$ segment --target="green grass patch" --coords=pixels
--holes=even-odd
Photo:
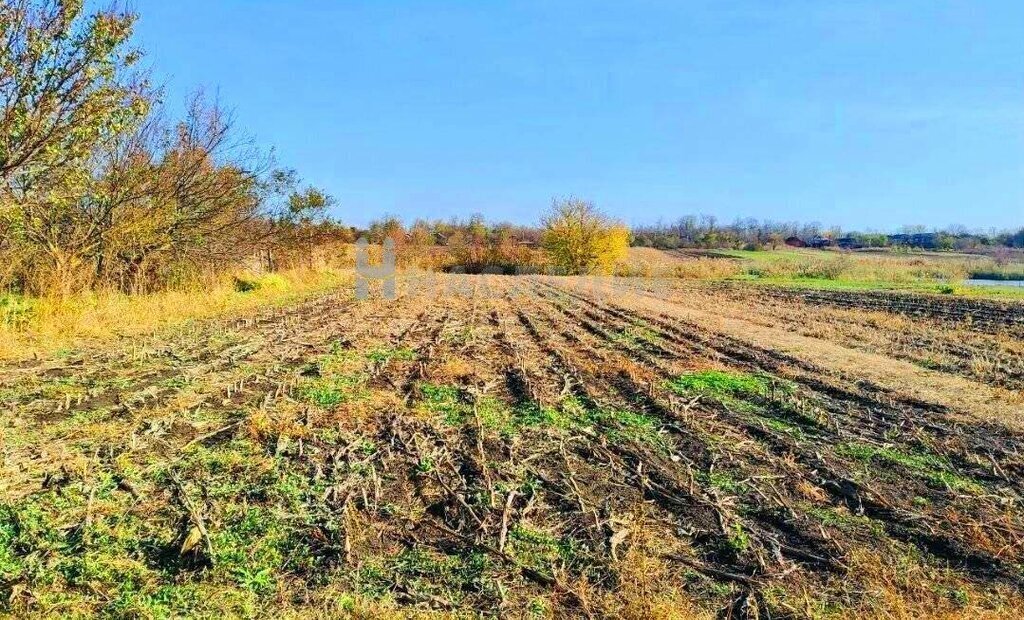
[[[856,515],[844,510],[840,511],[834,508],[801,503],[800,508],[803,513],[815,519],[825,526],[839,529],[845,532],[865,531],[878,538],[885,536],[885,529],[881,523],[863,515]]]
[[[298,388],[299,395],[305,401],[324,408],[328,408],[352,401],[365,399],[368,395],[366,387],[367,376],[361,374],[351,374],[347,375],[335,375],[304,382]]]
[[[613,441],[629,440],[650,445],[662,450],[667,449],[667,444],[660,432],[661,424],[657,419],[642,413],[622,409],[595,407],[589,407],[578,398],[570,396],[563,400],[560,406],[561,418],[568,421],[570,425],[592,427]]]
[[[392,360],[403,361],[415,361],[418,357],[416,351],[407,347],[401,347],[397,348],[391,347],[384,347],[370,350],[365,356],[372,362],[382,364],[386,364]]]
[[[763,418],[763,423],[771,429],[791,436],[797,438],[803,437],[804,433],[803,429],[793,424],[774,418]]]
[[[982,492],[982,488],[975,482],[956,474],[945,459],[932,454],[910,453],[893,448],[854,443],[844,443],[836,447],[837,454],[866,463],[879,462],[898,465],[919,475],[935,485],[961,491]]]
[[[749,549],[751,542],[750,537],[741,523],[737,521],[733,523],[729,530],[726,540],[726,544],[727,550],[737,557]]]
[[[372,599],[388,598],[398,591],[426,597],[441,597],[454,603],[462,602],[468,595],[483,596],[500,600],[493,559],[483,553],[448,555],[432,550],[413,548],[392,556],[372,558],[352,574],[352,579],[357,593]]]
[[[430,413],[442,415],[445,423],[451,426],[458,426],[475,421],[478,415],[482,427],[505,433],[515,430],[511,422],[511,413],[506,405],[495,397],[484,396],[477,399],[474,407],[474,396],[460,387],[422,382],[417,385],[421,400],[421,407]]]
[[[837,280],[788,277],[759,277],[751,275],[737,277],[731,279],[766,286],[775,286],[780,288],[859,292],[874,291],[899,291],[984,299],[1024,299],[1024,287],[1011,286],[951,284],[947,282],[923,281],[890,281],[875,279],[841,279]]]
[[[736,494],[743,492],[748,487],[730,474],[725,472],[715,472],[708,474],[701,472],[696,475],[698,480],[702,483],[727,493]]]
[[[635,323],[611,333],[611,341],[628,348],[641,348],[647,345],[658,345],[662,339],[655,331],[645,325],[639,323]]]
[[[585,565],[585,554],[581,543],[570,537],[557,537],[541,530],[519,524],[509,531],[508,548],[509,554],[525,565],[547,572],[554,566],[562,566],[568,568],[579,568]]]
[[[571,396],[564,399],[557,407],[545,406],[532,402],[513,407],[494,397],[486,396],[478,398],[474,412],[472,396],[459,387],[422,382],[416,385],[420,396],[420,410],[442,416],[445,424],[455,427],[474,422],[477,415],[482,427],[510,437],[527,429],[542,430],[563,430],[575,428],[592,428],[614,441],[630,440],[664,448],[667,444],[659,431],[661,426],[657,419],[645,414],[623,409],[589,407],[577,398]]]
[[[240,437],[208,446],[198,445],[161,468],[121,468],[117,474],[101,466],[92,471],[87,481],[74,477],[49,488],[0,505],[0,613],[21,614],[24,596],[11,597],[13,587],[25,587],[34,599],[32,612],[62,617],[249,617],[256,616],[296,579],[306,584],[326,583],[339,572],[337,558],[344,553],[337,511],[325,498],[328,481],[311,476],[306,464],[271,454],[270,447]],[[212,557],[202,543],[183,556],[180,545],[191,527],[181,494],[202,511],[212,544]],[[128,479],[145,498],[145,508],[118,484]],[[310,531],[319,530],[315,551]]]
[[[573,419],[560,407],[542,406],[536,403],[529,403],[516,408],[513,412],[515,424],[521,428],[543,428],[548,427],[564,429],[570,428],[573,424]]]
[[[685,395],[705,395],[716,398],[740,398],[754,396],[765,396],[771,393],[774,381],[768,377],[743,373],[710,370],[683,374],[668,382],[668,387],[677,393]]]
[[[707,251],[707,256],[716,256],[722,258],[732,258],[750,262],[755,264],[762,263],[771,263],[783,261],[817,258],[819,254],[806,250],[776,250],[772,251],[766,250],[743,250],[717,249]]]

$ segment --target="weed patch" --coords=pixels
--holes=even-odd
[[[764,376],[741,373],[710,370],[684,374],[670,381],[668,387],[678,393],[689,395],[699,394],[717,398],[739,398],[755,396],[764,396],[771,393],[773,383],[771,379]]]
[[[394,347],[384,347],[370,350],[365,356],[372,362],[380,364],[385,364],[393,360],[402,361],[415,361],[417,358],[417,354],[413,349],[406,347],[392,348]]]
[[[953,473],[948,463],[943,459],[932,454],[911,453],[888,447],[880,447],[854,443],[846,443],[838,446],[836,450],[837,454],[868,463],[879,461],[883,463],[899,465],[921,476],[933,484],[956,490],[978,492],[982,491],[981,487],[975,482]]]
[[[356,591],[362,595],[374,599],[392,597],[397,594],[417,600],[441,599],[459,604],[468,596],[482,596],[500,601],[500,594],[495,581],[489,574],[494,570],[493,562],[487,555],[480,553],[450,555],[414,547],[393,556],[373,558],[352,575]]]
[[[305,382],[299,388],[300,397],[304,400],[323,408],[329,408],[345,403],[366,398],[368,393],[365,387],[367,377],[361,374],[353,374],[349,375],[338,375]]]

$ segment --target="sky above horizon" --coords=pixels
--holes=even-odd
[[[278,161],[337,198],[336,216],[358,226],[386,214],[434,219],[482,212],[490,219],[534,224],[556,196],[581,196],[632,225],[674,220],[684,214],[707,213],[727,222],[739,217],[809,222],[860,229],[892,230],[910,224],[986,229],[1024,227],[1024,4],[1018,0],[796,1],[676,1],[530,0],[523,1],[133,0],[140,17],[136,36],[172,111],[198,87],[217,95],[245,132],[275,151]]]

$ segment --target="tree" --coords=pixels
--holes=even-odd
[[[391,239],[397,249],[405,243],[406,232],[403,224],[400,218],[394,215],[386,215],[382,220],[378,220],[371,222],[369,230],[369,241],[378,244],[383,243],[385,239]]]
[[[328,217],[334,199],[315,187],[299,188],[296,175],[289,171],[272,172],[271,162],[246,139],[236,139],[229,114],[196,94],[181,122],[168,123],[153,104],[152,94],[133,68],[141,54],[128,47],[136,15],[116,8],[86,12],[82,0],[0,0],[0,251],[6,260],[0,268],[0,286],[29,292],[64,295],[99,285],[137,292],[248,263],[259,253],[271,269],[276,265],[275,252],[306,257],[295,249],[351,237],[350,232]]]
[[[262,195],[259,199],[263,205],[260,215],[246,231],[246,236],[260,244],[256,252],[265,270],[274,271],[280,267],[282,257],[288,265],[303,264],[312,264],[314,257],[310,250],[334,240],[345,242],[351,241],[349,233],[328,212],[337,205],[335,198],[323,190],[313,186],[300,187],[300,180],[296,171],[291,169],[274,169],[261,183]]]
[[[1024,247],[1024,228],[1023,228],[1010,235],[1007,237],[1006,244],[1007,246],[1016,248],[1020,248]]]
[[[255,251],[266,233],[256,229],[265,227],[261,187],[261,175],[266,165],[246,142],[232,139],[232,120],[215,104],[208,103],[199,94],[193,98],[185,117],[171,129],[161,128],[157,133],[161,136],[150,149],[149,160],[142,160],[138,177],[145,179],[145,191],[117,211],[113,222],[120,225],[116,237],[120,242],[114,255],[131,289],[139,291],[157,266],[165,270],[186,267],[225,265]]]
[[[541,243],[553,264],[563,269],[569,274],[611,273],[616,262],[625,258],[629,247],[629,230],[624,224],[610,218],[597,209],[592,203],[577,199],[555,200],[549,213],[542,221],[543,229]]]
[[[126,49],[135,20],[134,14],[111,9],[84,16],[82,0],[7,0],[0,5],[0,181],[10,190],[31,191],[37,178],[49,176],[90,157],[95,146],[145,114],[148,104],[144,83],[137,82],[127,73],[140,56],[137,51]]]

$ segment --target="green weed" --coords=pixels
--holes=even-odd
[[[747,488],[746,485],[729,474],[724,472],[714,472],[710,474],[705,474],[701,473],[697,475],[698,480],[715,488],[728,493],[736,494],[742,492]]]
[[[742,373],[711,370],[684,374],[670,381],[667,386],[674,391],[681,394],[700,394],[718,398],[726,397],[737,398],[756,396],[764,396],[770,394],[773,386],[773,380],[769,377]]]
[[[962,477],[953,472],[947,461],[935,455],[918,453],[908,453],[892,448],[853,443],[847,443],[837,446],[837,454],[858,460],[867,463],[877,460],[886,463],[899,465],[920,475],[933,484],[957,490],[980,492],[981,488],[977,483]]]
[[[365,388],[366,376],[361,374],[350,374],[348,375],[335,375],[305,382],[299,386],[299,394],[302,399],[324,408],[330,408],[344,403],[362,399],[367,397],[367,392]]]
[[[392,360],[405,361],[415,361],[417,358],[417,354],[413,349],[406,347],[393,348],[391,347],[383,347],[369,351],[366,355],[367,359],[375,363],[384,364]]]
[[[351,575],[356,591],[369,598],[378,599],[387,597],[396,591],[429,596],[439,596],[454,602],[461,602],[470,593],[481,594],[492,597],[500,596],[494,581],[489,577],[494,567],[491,559],[483,553],[449,555],[430,550],[412,548],[393,556],[372,558]]]

